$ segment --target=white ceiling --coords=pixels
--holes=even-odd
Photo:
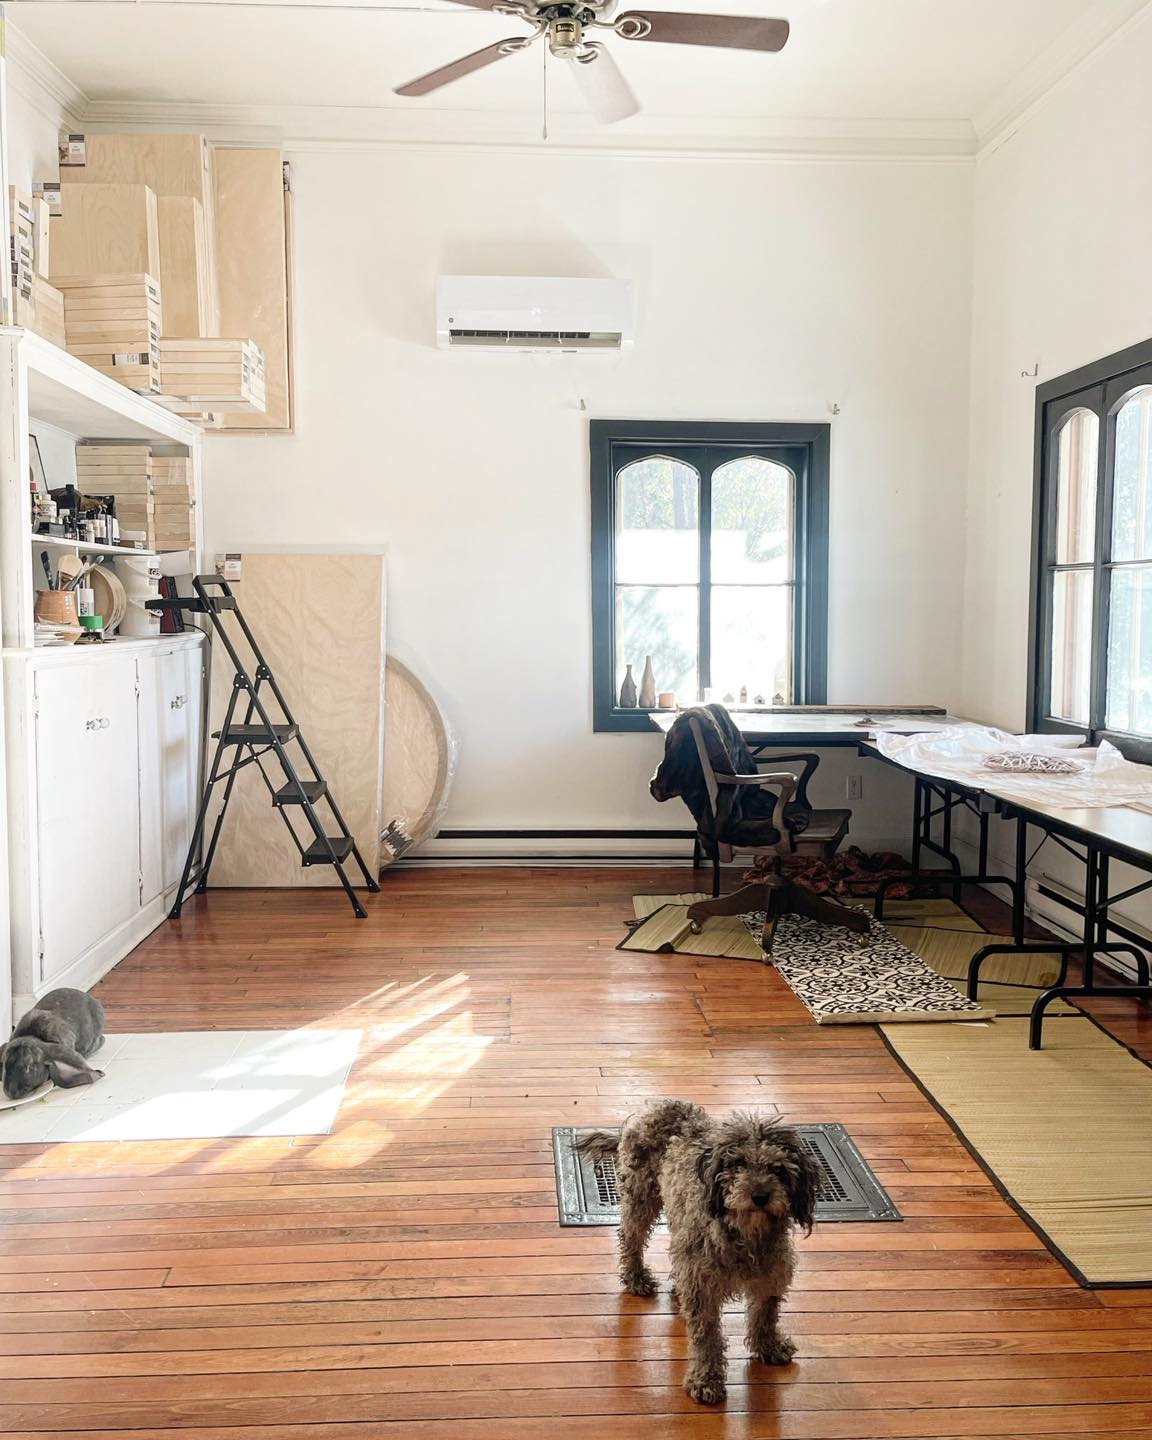
[[[98,118],[114,118],[118,106],[195,107],[243,107],[254,117],[260,109],[324,107],[398,115],[419,111],[446,127],[451,111],[465,126],[476,113],[539,116],[544,46],[511,57],[421,100],[400,100],[391,87],[492,41],[524,32],[520,22],[440,0],[397,0],[395,11],[313,0],[305,7],[268,0],[165,0],[16,1],[6,7],[17,28],[94,103]],[[781,14],[792,22],[791,40],[779,56],[608,40],[650,117],[661,117],[701,133],[719,124],[780,128],[781,122],[835,120],[857,124],[970,122],[1054,53],[1078,58],[1146,0],[658,0],[658,8]],[[551,108],[560,113],[581,108],[563,63],[550,66]],[[622,133],[645,122],[629,120],[614,129]]]

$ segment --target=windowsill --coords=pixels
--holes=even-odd
[[[654,736],[660,733],[650,717],[655,715],[676,713],[668,710],[652,710],[615,707],[606,713],[596,715],[594,719],[593,733],[630,733],[643,732]]]

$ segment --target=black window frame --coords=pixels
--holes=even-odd
[[[824,704],[827,694],[828,563],[830,445],[831,425],[816,423],[730,422],[681,422],[621,420],[591,420],[589,427],[591,506],[592,657],[593,663],[593,727],[596,732],[653,732],[648,710],[622,709],[617,703],[614,605],[615,477],[620,467],[615,452],[648,445],[675,458],[674,450],[729,449],[746,454],[758,453],[787,465],[795,475],[794,517],[793,704]],[[708,620],[707,571],[700,576],[702,629]],[[702,686],[709,683],[704,666],[707,653],[706,643],[701,652]],[[701,503],[701,529],[706,526],[706,506]],[[788,451],[786,459],[769,451]]]
[[[1152,736],[1108,729],[1106,719],[1108,650],[1116,415],[1131,394],[1152,384],[1152,338],[1037,386],[1036,391],[1027,705],[1029,732],[1081,736],[1091,745],[1107,739],[1132,760],[1152,764]],[[1090,658],[1091,691],[1088,723],[1083,725],[1047,715],[1052,655],[1052,611],[1049,575],[1055,563],[1057,482],[1055,437],[1067,416],[1081,408],[1095,413],[1099,421],[1093,573],[1092,652]]]

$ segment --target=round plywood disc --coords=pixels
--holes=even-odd
[[[442,819],[455,766],[454,740],[438,705],[421,682],[405,664],[388,655],[386,662],[381,866],[390,864],[416,845],[436,834]]]

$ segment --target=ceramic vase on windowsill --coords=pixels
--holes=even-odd
[[[620,708],[629,709],[637,707],[637,687],[633,677],[631,664],[627,664],[625,676],[621,684],[618,703]]]
[[[656,708],[657,693],[651,655],[645,657],[645,663],[640,685],[638,702],[640,708],[651,710]]]

